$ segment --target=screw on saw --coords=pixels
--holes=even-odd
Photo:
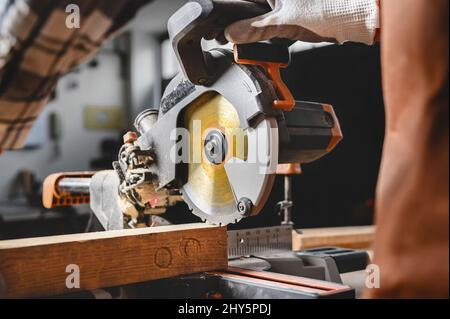
[[[247,198],[241,198],[238,203],[237,208],[239,212],[243,217],[247,217],[250,216],[253,209],[253,204],[251,200]]]

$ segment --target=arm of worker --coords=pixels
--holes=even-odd
[[[33,124],[49,100],[60,77],[82,63],[100,49],[102,45],[133,17],[139,8],[152,0],[73,0],[69,2],[61,0],[12,0],[0,2],[0,150],[17,149],[22,147]]]
[[[228,27],[225,32],[226,39],[233,43],[249,43],[267,40],[274,38],[284,38],[308,42],[334,42],[343,43],[348,41],[372,44],[377,40],[379,31],[380,0],[267,0],[273,9],[270,13],[252,19],[240,21]],[[261,2],[261,0],[249,0],[253,2]]]

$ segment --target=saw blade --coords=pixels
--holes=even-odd
[[[237,222],[243,218],[237,207],[237,200],[234,189],[227,174],[226,163],[233,159],[242,162],[246,162],[249,150],[249,131],[245,131],[241,128],[239,115],[231,103],[221,95],[209,92],[192,103],[185,113],[185,123],[190,135],[190,155],[188,167],[188,180],[181,190],[184,200],[195,215],[205,221],[213,224],[224,225]],[[208,155],[208,139],[211,135],[213,137],[212,142],[214,142],[212,149],[219,147],[224,152],[219,160]],[[270,192],[272,183],[266,183],[260,187],[268,188],[260,191]],[[251,178],[251,176],[242,176],[242,178]]]

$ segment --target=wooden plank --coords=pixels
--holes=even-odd
[[[345,248],[360,249],[366,249],[371,247],[375,230],[375,226],[364,226],[360,227],[351,227],[329,228],[305,229],[300,235],[297,231],[293,231],[293,250],[301,250],[320,247],[333,246]]]
[[[225,228],[209,226],[204,224],[179,225],[142,229],[28,239],[0,242],[0,297],[5,298],[23,298],[52,296],[131,284],[159,279],[207,271],[227,269],[227,234]],[[77,265],[80,270],[80,289],[67,289],[66,280],[71,274],[66,272],[68,265]]]

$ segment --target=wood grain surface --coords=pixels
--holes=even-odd
[[[203,224],[180,225],[143,229],[27,239],[0,242],[0,298],[23,298],[52,296],[118,286],[207,271],[227,269],[227,229]],[[74,266],[79,268],[80,288],[68,289],[66,281],[70,277],[73,284]]]
[[[293,231],[293,250],[302,250],[312,248],[325,247],[329,246],[346,248],[361,249],[366,249],[371,247],[375,230],[375,226],[362,226],[358,227],[350,227],[328,228],[306,229],[302,230],[302,233],[298,233],[297,231]]]

